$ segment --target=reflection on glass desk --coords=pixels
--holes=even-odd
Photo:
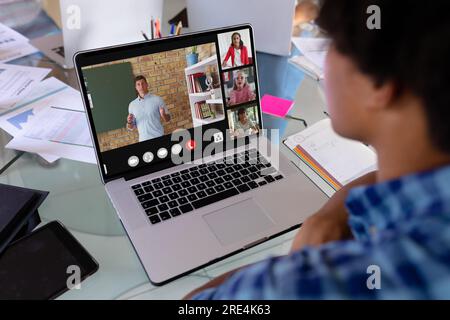
[[[287,254],[296,231],[290,232],[179,279],[162,287],[155,287],[151,285],[127,236],[107,196],[101,181],[97,166],[63,159],[49,165],[37,155],[25,153],[0,176],[0,183],[8,184],[50,191],[49,196],[40,209],[41,218],[44,222],[60,220],[99,262],[99,271],[82,283],[80,290],[73,290],[62,295],[59,299],[179,299],[193,289],[205,283],[214,277],[241,266],[259,261],[269,256]],[[296,101],[295,105],[290,114],[304,119],[311,124],[325,117],[323,113],[325,103],[322,91],[317,82],[307,77],[297,68],[288,64],[287,58],[258,53],[258,66],[261,96],[265,93]],[[18,64],[53,68],[52,75],[78,89],[73,71],[65,70],[38,53],[12,62]],[[57,26],[42,12],[31,21],[17,30],[30,38],[37,37],[57,31]],[[284,137],[304,129],[301,122],[293,120],[286,120],[264,115],[263,120],[265,128],[280,129],[276,141],[281,142]],[[280,150],[301,169],[298,174],[307,174],[309,179],[329,195],[333,192],[329,187],[280,142]],[[3,148],[10,138],[6,133],[0,132],[0,166],[14,158],[17,152]]]

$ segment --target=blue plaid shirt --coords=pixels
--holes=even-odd
[[[274,257],[239,271],[217,288],[208,289],[196,295],[193,299],[450,299],[450,165],[432,171],[406,176],[399,179],[351,190],[346,202],[349,213],[349,223],[355,239],[353,240],[330,243],[316,248],[308,247],[288,256]],[[373,265],[379,267],[379,279],[380,289],[369,289],[368,280],[375,273],[367,268]]]

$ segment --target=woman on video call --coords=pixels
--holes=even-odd
[[[248,54],[248,50],[242,41],[240,33],[234,32],[231,37],[231,44],[223,61],[222,64],[223,67],[226,67],[229,59],[231,58],[231,67],[236,67],[244,65],[250,64]]]
[[[242,71],[235,72],[235,75],[233,84],[233,88],[230,92],[230,96],[229,105],[235,105],[255,100],[256,96],[250,86],[248,82],[246,73]]]

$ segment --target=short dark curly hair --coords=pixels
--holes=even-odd
[[[362,72],[370,76],[380,85],[387,81],[393,81],[396,85],[400,94],[403,90],[408,90],[422,100],[425,107],[430,136],[435,146],[446,153],[450,153],[450,15],[450,0],[431,0],[427,1],[409,0],[321,0],[321,10],[316,22],[330,37],[339,52],[351,58]],[[377,5],[381,11],[381,29],[370,30],[367,26],[367,20],[371,14],[366,11],[370,5]]]

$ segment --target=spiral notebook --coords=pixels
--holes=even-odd
[[[330,119],[324,119],[304,130],[287,138],[283,143],[291,150],[306,164],[335,190],[339,190],[343,186],[369,172],[376,170],[377,166],[377,161],[375,152],[367,146],[359,142],[343,138],[336,134],[332,128]]]

